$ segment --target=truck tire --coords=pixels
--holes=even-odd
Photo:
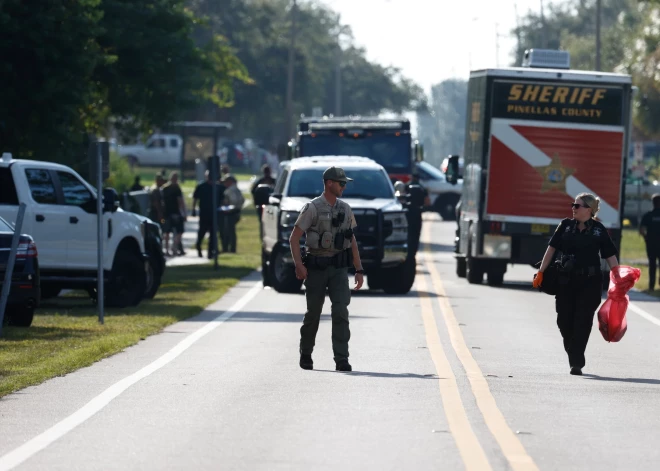
[[[466,262],[466,258],[464,257],[456,257],[456,275],[460,278],[465,278],[467,269]]]
[[[468,283],[473,284],[480,284],[483,282],[483,278],[484,272],[480,265],[478,260],[471,256],[471,240],[468,239],[467,251],[466,262],[466,276]]]
[[[272,278],[268,261],[268,257],[266,253],[262,249],[262,283],[264,287],[268,287],[272,286]]]
[[[487,274],[487,282],[489,286],[500,286],[503,284],[504,278],[504,272],[497,270],[499,271],[489,271]]]
[[[450,194],[442,195],[438,197],[435,203],[435,208],[443,220],[447,221],[456,220],[456,206],[460,198],[458,195]]]
[[[20,327],[30,327],[33,321],[35,309],[34,307],[22,306],[8,306],[7,313],[7,325],[11,326]]]
[[[415,258],[407,258],[404,263],[396,267],[385,270],[383,274],[383,289],[386,294],[407,294],[411,289],[414,283],[416,274],[416,265]]]
[[[367,283],[370,290],[376,290],[383,289],[383,278],[380,272],[374,272],[367,274]]]
[[[297,280],[295,273],[295,268],[291,265],[286,264],[284,261],[284,254],[283,250],[276,250],[271,257],[270,266],[270,279],[275,290],[280,293],[295,293],[299,292],[302,286],[302,280]]]
[[[146,281],[145,265],[140,255],[131,251],[124,249],[119,249],[115,255],[109,283],[107,284],[105,302],[108,307],[117,307],[122,308],[138,305],[145,295]]]
[[[144,299],[153,299],[155,296],[161,284],[163,272],[161,264],[157,257],[154,255],[150,254],[147,262],[146,273],[145,288]]]

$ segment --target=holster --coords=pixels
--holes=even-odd
[[[321,257],[307,254],[303,260],[303,263],[308,270],[324,270],[329,267],[342,268],[353,266],[353,255],[351,249],[347,249],[333,256]]]

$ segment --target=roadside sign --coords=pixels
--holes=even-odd
[[[88,157],[90,177],[89,179],[90,183],[96,183],[97,181],[98,153],[100,148],[102,175],[102,182],[108,179],[110,174],[109,167],[109,144],[107,141],[99,140],[100,141],[91,142],[88,151]]]
[[[644,150],[643,143],[641,142],[635,142],[634,147],[634,160],[637,162],[642,162],[644,158]]]

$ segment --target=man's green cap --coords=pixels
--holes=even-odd
[[[325,170],[323,174],[323,180],[344,181],[342,182],[353,181],[353,179],[347,177],[343,168],[333,166]]]

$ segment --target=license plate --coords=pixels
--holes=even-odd
[[[539,224],[532,224],[531,227],[531,232],[534,233],[545,233],[549,232],[550,228],[549,225]]]

